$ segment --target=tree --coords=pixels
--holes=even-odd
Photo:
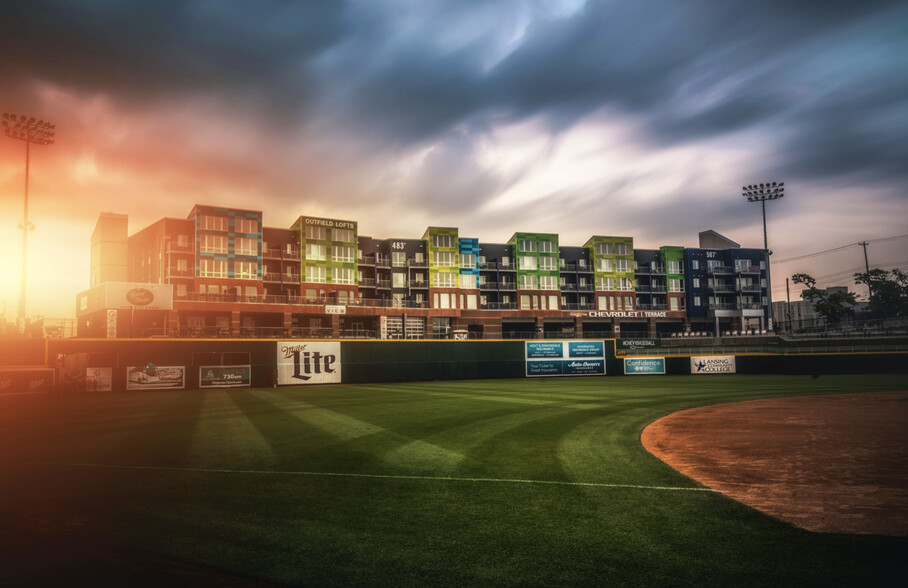
[[[870,310],[874,317],[879,318],[901,317],[908,316],[908,275],[897,268],[889,271],[876,268],[866,272],[854,274],[856,284],[868,285],[870,292]]]
[[[799,273],[792,276],[792,281],[796,284],[801,284],[807,287],[800,293],[803,300],[813,303],[816,313],[825,318],[828,324],[838,324],[844,317],[854,315],[854,307],[857,303],[855,293],[837,291],[831,292],[816,287],[816,282],[809,274]]]

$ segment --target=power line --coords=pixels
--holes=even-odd
[[[845,250],[854,247],[861,246],[861,243],[854,243],[846,245],[822,251],[802,255],[785,259],[777,260],[772,260],[772,263],[777,264],[800,260]],[[883,238],[866,240],[865,243],[876,243],[906,238],[908,238],[908,234],[900,235]]]

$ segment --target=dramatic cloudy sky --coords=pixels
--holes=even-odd
[[[516,231],[557,232],[566,245],[581,245],[590,234],[634,236],[636,247],[697,246],[697,232],[712,228],[747,246],[762,246],[761,210],[741,197],[741,185],[769,180],[786,181],[786,197],[768,206],[770,245],[778,261],[869,239],[871,265],[908,267],[908,240],[881,240],[908,232],[908,5],[901,1],[553,0],[358,0],[346,2],[35,0],[4,7],[0,21],[0,110],[30,114],[56,122],[56,144],[34,148],[31,171],[29,312],[53,317],[74,315],[74,294],[88,285],[90,232],[101,210],[129,214],[132,233],[163,216],[184,217],[196,202],[262,210],[268,226],[288,226],[301,213],[359,220],[362,235],[420,237],[426,226],[458,226],[462,235],[500,243]],[[0,137],[0,299],[12,318],[18,301],[24,144]],[[774,266],[777,297],[784,294],[784,277],[805,270],[843,284],[836,274],[864,264],[860,247]]]

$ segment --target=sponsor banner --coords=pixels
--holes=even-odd
[[[49,392],[53,390],[55,382],[55,374],[53,369],[38,368],[36,369],[13,369],[9,370],[5,369],[0,370],[0,395],[7,394],[17,394],[28,393]]]
[[[624,358],[624,374],[629,375],[658,374],[666,374],[664,357],[656,358]]]
[[[604,341],[527,341],[525,345],[526,373],[527,377],[538,376],[605,375]]]
[[[157,366],[150,362],[143,366],[133,366],[127,367],[127,390],[172,389],[183,389],[185,385],[185,366]]]
[[[117,320],[118,310],[112,309],[106,312],[107,317],[106,322],[106,338],[117,338]]]
[[[113,369],[110,367],[87,367],[85,375],[85,390],[89,391],[108,392],[112,391],[112,373]]]
[[[129,282],[105,282],[78,295],[78,316],[104,309],[117,309],[124,310],[135,309],[158,310],[173,310],[173,286],[169,284],[160,284]]]
[[[341,350],[339,342],[278,341],[276,347],[276,355],[279,385],[291,385],[337,383],[341,383]]]
[[[251,386],[251,365],[237,365],[235,366],[201,366],[199,369],[199,388],[218,388],[241,387],[247,387]]]
[[[731,355],[725,356],[691,356],[691,374],[732,374],[736,372],[735,356]]]
[[[617,349],[622,350],[651,349],[659,346],[659,339],[651,338],[634,338],[630,339],[619,339],[616,341],[617,345]]]

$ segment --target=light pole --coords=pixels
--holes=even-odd
[[[756,184],[743,187],[743,191],[742,195],[750,202],[760,202],[762,207],[764,243],[764,254],[766,266],[767,286],[766,290],[769,309],[772,309],[770,270],[770,258],[771,252],[768,248],[767,232],[766,225],[766,213],[765,204],[767,200],[775,200],[784,197],[784,182],[767,182],[767,183]]]
[[[24,141],[26,145],[26,155],[23,222],[20,226],[23,232],[21,291],[18,310],[19,334],[25,334],[27,258],[28,231],[34,229],[34,225],[30,223],[28,216],[28,196],[29,178],[30,144],[47,145],[54,143],[55,133],[55,125],[49,122],[24,115],[17,115],[9,113],[3,113],[2,125],[7,136],[11,138]]]

